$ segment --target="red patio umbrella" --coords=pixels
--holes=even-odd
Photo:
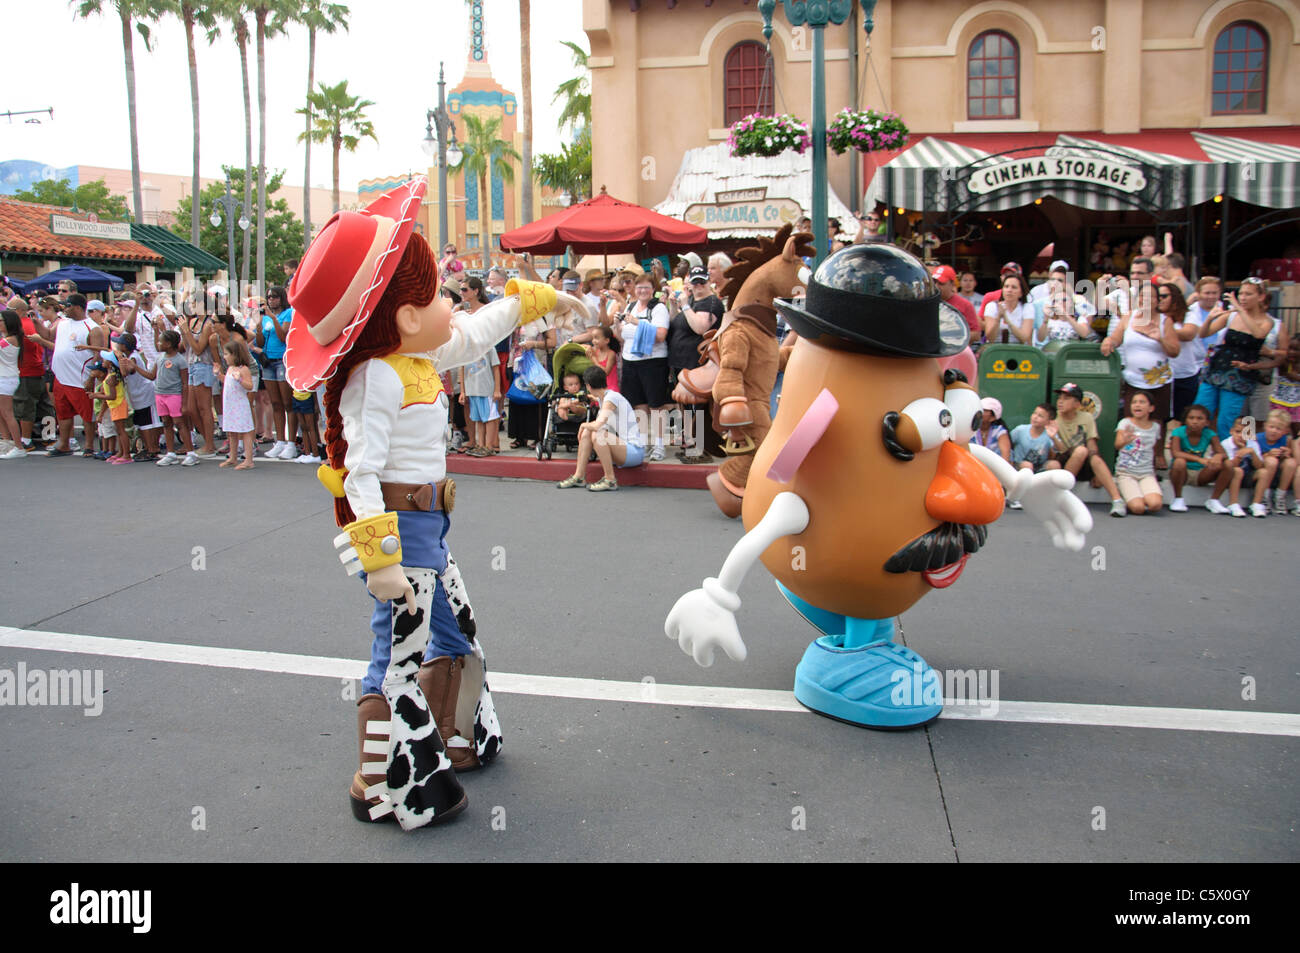
[[[601,194],[565,210],[503,234],[499,242],[503,250],[545,255],[562,253],[570,245],[577,254],[609,254],[626,253],[655,255],[673,252],[707,243],[707,230],[609,196],[602,185]]]

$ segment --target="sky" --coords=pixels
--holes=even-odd
[[[354,154],[341,154],[340,188],[354,192],[358,180],[428,170],[429,161],[422,150],[427,110],[436,106],[438,63],[445,61],[448,91],[462,80],[469,42],[468,6],[461,0],[351,0],[349,33],[318,36],[315,79],[332,84],[346,77],[350,93],[375,102],[367,111],[380,141],[364,140]],[[52,108],[55,116],[38,124],[0,118],[0,160],[29,159],[60,168],[78,164],[130,169],[125,71],[120,26],[115,16],[79,20],[66,0],[0,0],[0,21],[30,37],[43,37],[40,47],[56,53],[37,60],[9,59],[0,112]],[[140,161],[143,171],[188,175],[192,167],[192,121],[184,29],[177,20],[156,25],[152,52],[146,51],[138,35],[134,44]],[[244,165],[244,115],[238,51],[233,39],[225,34],[211,47],[201,38],[197,43],[200,103],[201,175],[219,178],[221,165]],[[267,166],[286,169],[286,185],[301,185],[304,154],[297,137],[303,130],[303,118],[294,112],[305,102],[308,43],[301,27],[288,36],[267,41]],[[557,150],[561,142],[551,98],[556,86],[573,75],[571,54],[559,41],[567,39],[589,48],[581,26],[581,0],[531,0],[535,153]],[[508,89],[521,93],[517,0],[484,0],[486,44],[494,78]],[[329,145],[312,147],[312,185],[329,188],[332,174]],[[253,110],[253,157],[257,158],[257,98],[255,42],[249,41],[250,85]]]

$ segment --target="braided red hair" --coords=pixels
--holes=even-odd
[[[424,308],[434,300],[438,287],[437,264],[426,240],[419,234],[413,233],[386,290],[349,353],[344,357],[325,387],[324,404],[326,415],[325,443],[328,463],[332,468],[343,470],[347,450],[339,404],[341,393],[352,371],[367,360],[384,357],[399,350],[402,340],[396,324],[396,311],[405,303]],[[346,496],[335,500],[336,523],[340,528],[356,519]]]

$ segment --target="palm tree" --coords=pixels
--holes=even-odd
[[[250,8],[250,0],[213,0],[219,16],[228,22],[239,50],[245,121],[245,170],[252,170],[252,119],[251,96],[248,59],[248,46],[250,35],[247,19]],[[250,277],[251,243],[251,230],[245,229],[242,234],[240,279],[243,286],[247,286]],[[252,209],[252,175],[244,175],[243,180],[243,205],[246,212]]]
[[[311,242],[312,228],[310,203],[311,185],[311,133],[313,122],[311,102],[315,83],[314,68],[316,37],[318,32],[332,34],[341,28],[345,33],[349,27],[347,18],[351,14],[347,6],[318,0],[303,0],[301,7],[293,15],[294,21],[307,27],[309,36],[308,50],[307,113],[304,135],[299,137],[299,141],[306,139],[303,193],[304,248]],[[337,211],[337,195],[334,204]]]
[[[179,7],[172,10],[178,14],[184,25],[186,39],[192,102],[192,122],[193,132],[192,155],[192,181],[191,196],[200,195],[200,121],[199,96],[194,31],[196,25],[205,30],[209,44],[218,36],[218,24],[214,6],[189,0],[181,0]],[[200,215],[191,215],[191,243],[198,248],[200,237]]]
[[[257,175],[258,180],[257,215],[257,283],[260,290],[265,288],[265,253],[266,249],[265,226],[266,191],[265,171],[266,161],[266,89],[265,42],[268,37],[273,37],[281,30],[288,19],[293,6],[288,0],[257,0],[253,10],[256,26],[256,39],[258,86],[259,132]]]
[[[167,12],[167,0],[73,0],[78,18],[88,19],[92,15],[102,15],[110,4],[120,20],[126,73],[134,216],[136,223],[143,223],[143,210],[138,141],[132,25],[144,41],[146,50],[150,49],[151,37],[149,23],[155,22]]]
[[[375,103],[348,94],[346,79],[332,87],[320,82],[318,91],[310,93],[305,106],[297,110],[297,113],[309,117],[312,123],[311,131],[299,134],[298,142],[310,141],[319,144],[330,143],[332,148],[333,166],[333,183],[332,200],[334,213],[340,209],[340,155],[342,148],[352,153],[366,136],[378,142],[372,123],[364,117],[364,110]]]
[[[574,67],[581,72],[558,86],[551,103],[564,99],[564,105],[558,119],[558,126],[570,125],[580,133],[582,127],[591,125],[591,99],[589,83],[588,53],[574,42],[565,40],[560,42],[569,48],[572,54]]]
[[[533,167],[532,156],[532,128],[533,124],[531,82],[531,44],[530,37],[531,21],[530,0],[519,0],[523,124],[522,137],[523,155],[521,169],[530,171]],[[532,220],[533,206],[533,175],[524,174],[521,190],[521,224],[529,224]]]
[[[489,172],[507,185],[513,182],[513,162],[520,161],[521,157],[507,141],[499,138],[502,121],[500,117],[485,120],[469,114],[462,114],[466,133],[461,162],[453,170],[477,178],[483,267],[489,268],[491,260],[490,227],[491,197],[488,187]]]

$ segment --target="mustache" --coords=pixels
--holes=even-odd
[[[895,553],[884,565],[885,572],[896,573],[936,570],[956,562],[965,554],[975,554],[987,540],[987,529],[983,526],[946,522],[907,544]]]

